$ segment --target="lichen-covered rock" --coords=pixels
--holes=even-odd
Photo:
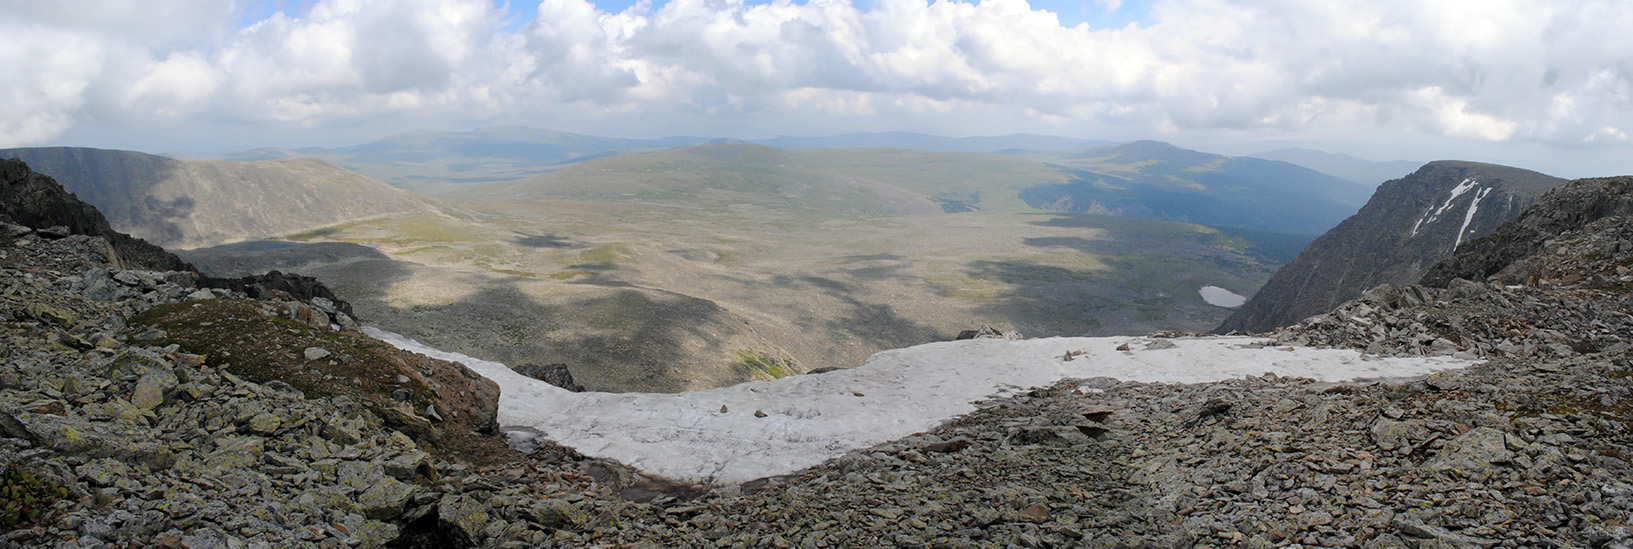
[[[1430,466],[1434,470],[1451,471],[1466,477],[1484,480],[1491,477],[1493,467],[1511,462],[1514,454],[1507,449],[1506,440],[1502,432],[1488,427],[1479,427],[1467,432],[1448,443]]]
[[[145,410],[152,410],[165,403],[166,395],[180,383],[174,373],[167,369],[155,369],[142,374],[135,386],[131,401],[136,407]]]
[[[405,506],[412,498],[416,491],[416,487],[389,477],[380,478],[373,486],[366,489],[357,499],[358,507],[366,517],[377,520],[389,520],[397,518],[403,513]]]
[[[467,495],[446,495],[438,501],[437,511],[439,519],[442,523],[455,527],[468,540],[472,543],[478,543],[484,538],[483,533],[489,519],[488,507],[485,503]]]

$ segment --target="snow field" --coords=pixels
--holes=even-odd
[[[857,368],[681,393],[573,393],[515,373],[502,364],[434,349],[393,333],[369,327],[364,332],[402,349],[464,364],[500,385],[499,424],[531,428],[586,455],[617,460],[650,474],[697,483],[730,484],[795,472],[853,450],[912,435],[974,410],[976,400],[1022,392],[1067,378],[1109,377],[1140,382],[1211,382],[1267,373],[1332,381],[1415,376],[1472,365],[1474,361],[1444,357],[1387,358],[1363,356],[1355,351],[1267,346],[1264,337],[1208,337],[1155,340],[1141,337],[1061,338],[1021,340],[983,339],[933,343],[877,353]],[[1084,353],[1067,362],[1066,353]],[[1129,342],[1131,351],[1115,350]]]

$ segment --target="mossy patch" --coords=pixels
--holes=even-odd
[[[740,369],[745,371],[751,379],[759,381],[769,381],[800,374],[792,359],[785,356],[776,356],[762,351],[752,350],[740,350],[736,353],[740,360],[736,366]]]
[[[420,373],[411,368],[394,347],[359,333],[321,330],[305,324],[265,314],[253,301],[247,300],[217,299],[160,305],[130,320],[134,329],[159,328],[167,334],[161,345],[177,344],[183,352],[205,356],[205,363],[257,383],[284,382],[313,398],[349,396],[383,417],[394,417],[397,403],[388,396],[396,389],[406,389],[410,395],[407,405],[420,410],[433,403],[431,390]],[[316,360],[306,360],[303,350],[313,347],[324,349],[331,354]]]
[[[216,299],[161,305],[131,319],[131,324],[160,328],[168,334],[164,344],[177,344],[185,352],[206,356],[206,363],[256,382],[283,381],[310,395],[325,396],[384,390],[400,387],[395,378],[400,368],[390,346],[361,334],[321,330],[302,323],[265,314],[252,301]],[[335,358],[307,361],[301,352],[308,347],[322,347]],[[427,394],[428,387],[417,385],[409,388]],[[338,357],[352,357],[344,362]]]
[[[636,257],[634,252],[628,245],[621,243],[607,243],[595,246],[581,253],[578,258],[583,263],[590,263],[606,265],[636,264]]]

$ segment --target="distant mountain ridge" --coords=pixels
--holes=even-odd
[[[1192,223],[1298,235],[1316,235],[1356,210],[1365,199],[1366,189],[1330,176],[1282,162],[1214,155],[1149,140],[1120,145],[1022,156],[982,153],[875,148],[787,150],[746,143],[706,145],[591,160],[521,181],[465,186],[447,195],[452,199],[487,199],[556,197],[683,204],[693,207],[716,208],[739,202],[849,215],[952,213],[971,211],[1088,213]]]
[[[647,139],[605,137],[518,126],[502,126],[463,132],[440,132],[424,131],[399,134],[367,143],[334,148],[264,148],[223,156],[228,160],[263,160],[308,157],[325,159],[353,171],[411,190],[426,189],[436,185],[477,183],[518,180],[545,173],[566,165],[599,158],[712,144],[756,144],[790,150],[871,147],[963,152],[994,152],[1004,150],[1058,150],[1107,144],[1111,142],[1029,134],[980,137],[947,137],[907,132],[863,133],[815,137],[784,136],[753,140],[684,136]]]
[[[1295,149],[1274,150],[1251,154],[1245,156],[1286,162],[1331,175],[1373,188],[1382,182],[1399,178],[1416,170],[1423,163],[1414,161],[1400,160],[1376,162],[1344,154],[1331,153],[1309,149]]]
[[[1098,213],[1302,234],[1319,234],[1356,210],[1366,200],[1367,190],[1350,182],[1289,163],[1246,157],[1232,157],[1185,149],[1158,141],[1138,141],[1119,145],[1075,150],[1039,156],[1068,169],[1070,180],[1064,183],[1039,185],[1024,190],[1020,197],[1034,207],[1046,210],[1079,213]]]
[[[1360,211],[1309,244],[1297,258],[1280,268],[1257,293],[1215,330],[1220,333],[1239,331],[1263,332],[1324,313],[1378,285],[1415,283],[1437,262],[1452,256],[1461,246],[1491,232],[1527,208],[1546,192],[1563,184],[1565,180],[1522,169],[1474,162],[1438,161],[1427,164],[1405,177],[1384,183]]]
[[[0,150],[0,158],[19,158],[39,172],[50,175],[71,192],[102,211],[114,228],[162,246],[187,248],[282,235],[361,218],[435,209],[430,200],[357,174],[321,160],[300,158],[251,162],[209,160],[184,161],[136,152],[87,148],[55,147]]]

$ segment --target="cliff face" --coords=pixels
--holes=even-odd
[[[1429,163],[1406,177],[1384,183],[1360,211],[1311,243],[1296,259],[1280,268],[1256,294],[1214,331],[1221,333],[1236,331],[1266,331],[1326,312],[1380,284],[1404,284],[1417,281],[1430,267],[1519,214],[1545,192],[1565,181],[1528,170],[1471,162],[1441,161]]]

